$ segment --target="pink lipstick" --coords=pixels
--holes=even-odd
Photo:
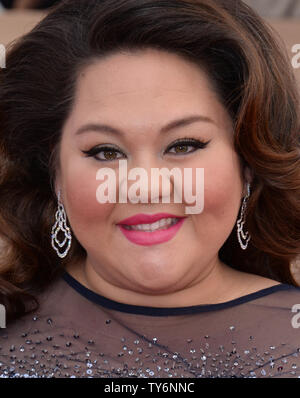
[[[132,217],[127,218],[121,221],[117,224],[123,234],[127,239],[133,243],[140,245],[147,246],[163,243],[168,241],[174,237],[181,227],[186,217],[178,216],[172,214],[166,213],[158,213],[153,215],[149,214],[138,214]],[[166,219],[167,218],[173,218],[172,223],[170,224],[164,225],[157,230],[150,231],[127,229],[131,226],[135,226],[143,224],[152,224],[157,222],[162,219]]]

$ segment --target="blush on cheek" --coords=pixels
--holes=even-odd
[[[213,214],[218,217],[224,217],[227,213],[229,218],[238,213],[241,201],[241,197],[242,187],[239,181],[238,177],[235,172],[232,176],[228,175],[221,174],[220,176],[216,175],[207,176],[205,183],[204,196],[204,212],[214,213]]]
[[[66,209],[69,220],[75,230],[76,230],[77,225],[91,225],[96,222],[98,223],[105,219],[111,212],[114,206],[114,203],[98,203],[96,196],[96,190],[98,186],[98,182],[82,178],[77,180],[70,180],[65,184],[66,200]]]

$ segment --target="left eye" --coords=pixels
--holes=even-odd
[[[199,149],[203,149],[208,145],[209,141],[208,142],[204,142],[197,139],[188,139],[190,140],[185,140],[177,141],[167,148],[166,152],[178,154],[187,154],[192,153],[198,150]],[[192,146],[193,150],[188,152],[187,148]],[[171,149],[175,148],[175,152],[170,152],[170,148]],[[179,149],[177,151],[176,147],[177,148]]]
[[[168,151],[171,153],[189,153],[191,152],[186,149],[189,147],[194,148],[195,151],[198,148],[194,145],[187,145],[181,144],[177,144],[170,147]],[[175,149],[175,152],[171,152],[170,149]],[[194,152],[193,150],[192,152]]]
[[[100,147],[95,147],[88,151],[82,151],[89,157],[94,157],[98,160],[103,161],[112,161],[118,159],[115,155],[118,153],[119,153],[125,156],[123,153],[118,150],[114,148],[110,147],[104,147],[98,148]],[[104,158],[99,156],[100,153],[104,152]]]

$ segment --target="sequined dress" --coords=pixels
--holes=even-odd
[[[34,313],[28,314],[10,324],[5,328],[0,329],[0,377],[18,378],[23,377],[90,378],[163,378],[167,377],[180,378],[268,378],[273,377],[300,378],[300,288],[285,284],[273,286],[224,303],[175,308],[146,307],[121,303],[106,298],[86,288],[68,273],[66,272],[39,296],[40,308]]]

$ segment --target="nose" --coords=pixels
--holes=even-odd
[[[174,196],[174,180],[170,169],[162,165],[160,161],[149,155],[144,155],[140,161],[131,163],[130,167],[126,159],[123,163],[119,162],[119,187],[122,198],[131,203],[171,203]],[[177,173],[181,171],[178,168]]]

